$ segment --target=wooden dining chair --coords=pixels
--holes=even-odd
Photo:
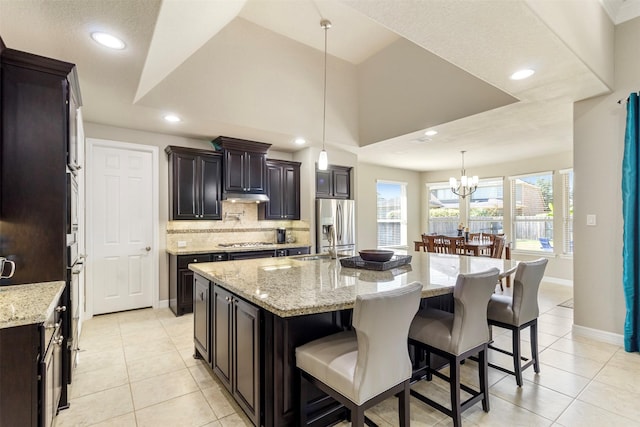
[[[464,255],[466,254],[465,239],[463,236],[458,237],[448,237],[449,243],[449,252],[447,253],[453,254]]]
[[[434,243],[434,235],[423,234],[421,235],[422,239],[423,245],[422,247],[424,252],[435,252]]]
[[[490,258],[502,259],[505,246],[505,240],[504,236],[495,236]],[[500,284],[501,291],[504,291],[503,279],[499,279],[498,283]]]

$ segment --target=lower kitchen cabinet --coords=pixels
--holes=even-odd
[[[211,337],[210,336],[211,313],[210,300],[210,282],[200,276],[196,275],[193,281],[193,291],[194,345],[196,354],[203,358],[208,364],[211,361],[210,346]]]
[[[310,249],[309,245],[304,247],[300,247],[292,248],[287,249],[287,255],[290,256],[308,254],[310,254]]]
[[[62,328],[60,304],[45,323],[24,325],[0,329],[0,426],[51,427],[58,410],[63,389],[62,364],[62,351],[64,340],[61,333]]]
[[[169,306],[176,316],[180,316],[186,313],[191,313],[193,310],[193,304],[194,296],[193,292],[194,280],[194,273],[188,269],[188,264],[215,261],[226,261],[228,256],[224,253],[212,253],[210,254],[184,255],[169,255]]]
[[[261,314],[259,308],[239,298],[218,285],[213,285],[212,297],[211,336],[211,360],[213,371],[229,391],[255,425],[260,425],[260,377],[261,347],[260,343],[261,331]]]

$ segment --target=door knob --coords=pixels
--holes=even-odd
[[[150,248],[152,247],[148,246],[144,248],[146,249],[145,250],[148,252],[152,249]]]

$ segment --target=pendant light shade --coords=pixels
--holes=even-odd
[[[323,149],[320,153],[319,155],[318,162],[318,169],[321,170],[327,170],[328,166],[328,158],[326,150]]]
[[[322,150],[320,153],[318,160],[318,170],[327,170],[328,166],[328,158],[325,146],[326,122],[326,103],[327,81],[327,31],[331,26],[331,22],[326,19],[321,19],[320,25],[325,31],[324,59],[324,78],[323,101],[323,119],[322,142]]]

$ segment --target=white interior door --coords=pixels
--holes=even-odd
[[[154,284],[157,279],[153,273],[155,265],[154,205],[154,161],[157,165],[157,148],[132,144],[112,143],[96,140],[89,143],[90,154],[89,187],[87,202],[91,205],[89,209],[90,247],[88,262],[88,279],[91,283],[93,298],[93,314],[98,314],[154,306]]]

